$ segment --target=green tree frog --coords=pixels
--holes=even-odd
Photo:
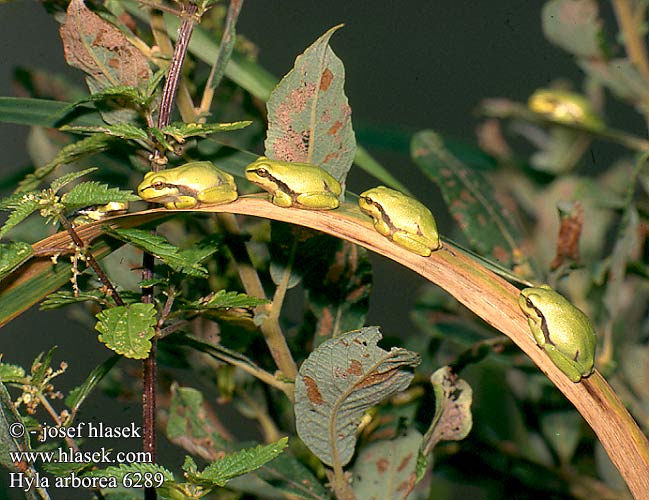
[[[359,200],[359,206],[362,211],[372,217],[375,229],[381,234],[400,246],[415,253],[426,257],[441,247],[435,219],[430,210],[420,202],[398,191],[383,186],[379,186],[361,193]]]
[[[528,319],[528,323],[535,340],[540,347],[545,350],[548,356],[557,367],[574,382],[578,382],[583,378],[587,377],[594,371],[594,359],[597,340],[593,325],[587,316],[565,298],[547,285],[523,289],[519,297],[519,305]]]
[[[272,203],[281,207],[295,207],[314,210],[325,210],[334,209],[339,206],[339,197],[342,191],[341,186],[337,180],[323,169],[315,165],[272,160],[262,156],[245,168],[245,175],[247,179],[270,193]]]
[[[233,176],[217,168],[209,161],[191,162],[175,168],[146,173],[143,180],[138,187],[138,195],[146,201],[160,203],[169,209],[180,209],[193,208],[200,204],[221,204],[236,200],[238,196],[237,189]]]
[[[599,130],[605,127],[601,118],[594,109],[590,101],[582,95],[570,91],[547,89],[539,89],[531,95],[528,101],[528,106],[531,111],[541,114],[555,121],[568,124],[581,125],[594,130]]]

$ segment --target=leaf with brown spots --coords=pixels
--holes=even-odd
[[[422,449],[423,455],[428,455],[440,441],[458,441],[464,439],[470,431],[472,426],[472,416],[470,407],[472,402],[472,389],[466,382],[452,373],[450,367],[446,366],[437,370],[431,377],[431,381],[435,395],[435,414],[429,430],[425,434]]]
[[[414,135],[411,145],[411,154],[415,162],[426,175],[439,185],[446,203],[452,215],[471,244],[472,248],[482,255],[496,259],[500,265],[509,269],[529,271],[532,267],[526,255],[518,245],[523,238],[522,230],[517,222],[518,216],[512,203],[504,204],[495,198],[493,186],[477,171],[464,164],[446,148],[441,137],[432,130],[424,130]],[[526,273],[521,272],[522,277],[528,277]]]
[[[82,0],[72,0],[68,6],[66,18],[60,29],[60,34],[63,42],[66,60],[69,65],[80,69],[88,75],[88,84],[92,91],[100,90],[109,87],[123,85],[145,89],[148,81],[152,74],[146,56],[127,39],[126,35],[114,26],[89,10]]]
[[[376,345],[382,337],[377,326],[372,326],[349,332],[339,337],[328,340],[314,350],[301,366],[295,385],[295,409],[297,433],[310,450],[323,462],[330,466],[337,464],[342,467],[350,461],[354,453],[357,428],[365,412],[370,408],[396,393],[406,389],[413,378],[412,369],[420,363],[420,355],[402,348],[393,348],[387,352]]]
[[[396,499],[406,499],[416,483],[416,469],[419,450],[422,440],[422,435],[412,428],[407,434],[394,439],[375,442],[363,449],[356,460],[353,472],[354,481],[353,488],[356,498],[365,500]]]
[[[344,182],[353,160],[356,148],[355,136],[351,125],[351,109],[344,91],[344,67],[341,60],[336,56],[328,44],[333,33],[343,25],[339,25],[330,29],[297,57],[293,68],[280,82],[273,91],[267,103],[269,124],[265,146],[266,156],[278,160],[315,164],[325,169],[342,184],[344,197]]]

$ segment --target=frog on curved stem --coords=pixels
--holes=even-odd
[[[528,101],[528,106],[531,111],[543,115],[552,120],[563,123],[582,126],[594,130],[602,130],[605,126],[603,120],[594,109],[591,102],[585,97],[577,93],[563,90],[549,89],[539,89],[532,94]]]
[[[262,156],[245,168],[245,175],[248,180],[270,193],[272,203],[281,207],[295,207],[314,210],[328,210],[337,208],[339,204],[339,197],[342,191],[340,184],[337,180],[323,169],[315,165],[272,160]]]
[[[426,257],[441,246],[434,216],[428,208],[418,201],[398,191],[383,186],[379,186],[361,193],[358,204],[361,210],[372,217],[375,229],[381,234],[407,250]]]
[[[182,209],[193,208],[201,204],[221,204],[236,200],[238,196],[237,189],[233,176],[217,168],[210,161],[200,161],[188,163],[175,168],[167,169],[156,172],[148,172],[138,187],[138,195],[146,201],[160,203],[169,209]]]
[[[547,285],[528,288],[522,290],[519,297],[519,305],[526,316],[532,333],[538,345],[544,350],[555,365],[573,382],[578,382],[583,378],[587,377],[594,371],[594,359],[597,340],[593,325],[590,320],[584,313],[565,298]]]

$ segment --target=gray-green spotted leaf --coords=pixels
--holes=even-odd
[[[324,463],[331,466],[336,462],[342,466],[348,463],[353,456],[356,442],[356,431],[365,411],[396,393],[407,389],[413,377],[413,370],[420,362],[420,355],[402,348],[393,348],[389,351],[382,350],[377,344],[382,337],[377,326],[363,328],[326,341],[313,351],[300,368],[295,387],[295,412],[297,433],[310,450]]]
[[[581,59],[599,59],[605,56],[602,46],[602,23],[599,18],[598,5],[595,0],[550,0],[544,5],[542,15],[542,23],[544,34],[549,41]]]
[[[472,389],[464,380],[460,379],[451,371],[450,367],[446,366],[437,370],[431,377],[431,381],[435,395],[435,412],[432,423],[425,435],[422,446],[422,453],[427,456],[440,441],[456,441],[464,439],[470,431],[472,426],[472,416],[470,407],[472,402]]]
[[[344,181],[353,161],[356,148],[355,136],[351,125],[351,109],[344,91],[344,66],[328,44],[332,35],[341,25],[329,30],[297,57],[293,68],[280,82],[272,92],[267,104],[269,125],[265,145],[266,156],[273,159],[294,162],[303,162],[321,166],[341,183],[344,197]]]
[[[394,439],[375,442],[363,448],[356,460],[353,472],[354,481],[353,488],[356,498],[366,500],[395,499],[406,499],[416,484],[416,470],[419,450],[422,440],[422,435],[414,429],[410,429],[407,434]]]
[[[12,241],[12,242],[0,244],[0,279],[10,273],[28,259],[33,253],[33,249],[31,245],[25,242],[19,241]]]
[[[153,304],[136,303],[128,306],[122,306],[106,309],[97,314],[98,321],[95,327],[100,333],[98,339],[113,351],[128,358],[137,359],[143,359],[147,357],[152,345],[150,340],[155,334],[154,327],[156,323],[156,312]]]
[[[531,265],[517,243],[522,240],[522,230],[505,207],[493,197],[494,189],[480,173],[461,162],[447,150],[441,137],[431,129],[416,133],[411,142],[411,154],[415,162],[426,175],[439,185],[446,203],[452,215],[473,247],[479,254],[496,259],[501,265],[509,269],[513,268],[524,275],[530,273]]]

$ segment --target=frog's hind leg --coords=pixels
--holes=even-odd
[[[302,193],[297,198],[297,203],[304,208],[318,210],[329,210],[339,208],[339,200],[336,196],[329,192],[311,192],[309,193]]]
[[[419,255],[426,257],[430,256],[432,252],[431,243],[427,238],[401,231],[398,231],[393,234],[392,238],[393,242]]]
[[[238,195],[235,185],[234,189],[231,184],[224,184],[222,185],[213,187],[200,192],[197,199],[203,204],[219,204],[228,203],[237,199]]]

